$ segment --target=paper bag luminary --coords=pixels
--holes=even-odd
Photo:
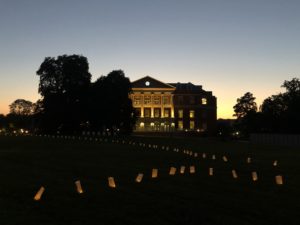
[[[116,188],[116,185],[113,177],[108,177],[108,186],[111,188]]]
[[[209,176],[213,176],[213,172],[214,174],[213,169],[213,168],[209,168]]]
[[[78,181],[75,181],[76,189],[79,194],[82,194],[83,192],[83,191],[80,180],[76,180]]]
[[[275,175],[275,180],[277,185],[283,185],[283,177],[281,175],[277,175],[276,177]]]
[[[35,195],[34,198],[35,201],[39,201],[41,199],[43,192],[44,194],[45,188],[42,186]]]
[[[154,178],[157,178],[158,176],[158,169],[153,168],[152,171],[152,176],[150,177]]]
[[[175,167],[171,167],[169,173],[169,175],[173,175],[171,176],[175,175],[176,172],[176,168]]]
[[[139,183],[142,181],[143,177],[143,173],[139,173],[136,178],[135,180],[138,184]]]
[[[195,166],[190,166],[190,173],[193,174],[195,173]]]
[[[253,181],[257,181],[258,179],[258,177],[257,172],[253,171],[252,174],[252,179]]]
[[[185,170],[185,166],[181,166],[180,169],[180,174],[184,174]]]
[[[235,170],[232,170],[232,175],[235,180],[236,178],[237,180],[238,176]]]

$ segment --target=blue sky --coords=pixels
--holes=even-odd
[[[115,69],[122,69],[132,81],[148,75],[165,82],[190,82],[203,85],[204,89],[212,91],[218,99],[218,117],[229,118],[234,114],[232,108],[238,98],[248,91],[252,92],[260,105],[263,99],[282,90],[280,86],[284,80],[289,80],[294,77],[300,77],[300,1],[286,0],[184,0],[119,0],[97,1],[87,0],[83,1],[71,0],[0,0],[0,113],[7,113],[9,104],[18,98],[36,101],[39,97],[37,92],[39,79],[35,73],[45,57],[66,54],[80,54],[88,57],[93,80]]]

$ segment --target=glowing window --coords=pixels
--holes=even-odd
[[[194,110],[190,110],[189,115],[190,118],[194,118],[195,116],[195,111]]]
[[[154,108],[154,117],[156,118],[160,118],[160,108]]]
[[[170,109],[169,108],[165,108],[164,111],[164,116],[165,118],[169,118],[170,116]]]
[[[150,82],[148,81],[146,81],[145,84],[146,86],[150,86]]]
[[[202,104],[205,105],[207,104],[207,99],[206,98],[202,98],[201,101]]]
[[[140,96],[134,96],[133,103],[136,105],[140,105],[142,102],[142,97]]]
[[[151,104],[151,96],[147,95],[145,96],[144,97],[144,104]]]
[[[183,118],[183,110],[181,109],[182,110],[178,110],[178,118]]]
[[[151,108],[144,108],[144,117],[150,118],[151,116]]]
[[[142,121],[140,124],[140,127],[144,127],[144,123]]]
[[[190,121],[190,129],[193,130],[194,130],[195,126],[195,122],[194,121]]]
[[[179,130],[183,130],[183,122],[184,121],[180,120],[178,122],[178,128]]]
[[[139,117],[141,116],[141,108],[135,108],[135,110],[138,118]]]
[[[166,105],[170,104],[171,102],[171,96],[163,96],[163,104]]]
[[[160,105],[161,104],[161,100],[160,96],[154,96],[153,99],[153,103],[157,105]]]

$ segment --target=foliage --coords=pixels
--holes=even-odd
[[[237,117],[237,119],[240,119],[248,115],[249,114],[257,111],[257,105],[255,101],[255,98],[252,93],[248,92],[241,97],[237,99],[237,104],[233,107],[234,109],[235,114],[233,115]]]
[[[9,104],[10,112],[11,114],[20,115],[32,115],[34,111],[34,104],[30,101],[22,99],[16,99],[10,106]]]
[[[80,131],[80,124],[87,120],[86,110],[87,106],[87,95],[90,84],[91,75],[89,72],[89,65],[86,57],[75,55],[63,55],[56,58],[46,57],[36,74],[40,76],[39,92],[43,97],[39,106],[38,111],[40,111],[40,128],[45,132],[54,132],[59,131],[63,132]]]
[[[254,101],[255,99],[252,94],[248,92],[243,96],[237,100],[237,104],[234,106],[235,116],[237,117],[236,126],[241,131],[246,135],[252,132],[260,132],[283,133],[300,133],[300,81],[298,78],[294,78],[289,81],[286,80],[281,87],[285,88],[285,92],[273,95],[265,99],[260,107],[260,112],[256,111],[257,107]]]
[[[300,133],[300,121],[299,117],[300,113],[300,81],[298,78],[294,78],[290,81],[284,81],[282,87],[286,88],[286,92],[277,94],[265,99],[261,107],[261,111],[263,115],[263,130],[269,132],[292,133]]]
[[[128,96],[131,90],[131,85],[130,81],[121,70],[113,71],[106,76],[100,77],[96,82],[92,83],[87,58],[79,55],[63,55],[56,58],[50,57],[46,57],[36,74],[40,77],[39,92],[42,96],[41,100],[37,102],[35,110],[36,122],[41,132],[54,133],[58,132],[63,133],[78,133],[85,129],[89,129],[102,132],[106,130],[128,132],[132,131],[135,121],[135,116],[131,101]]]
[[[254,123],[255,125],[256,117],[257,105],[255,101],[255,98],[252,93],[248,92],[241,97],[237,99],[237,104],[233,107],[235,112],[234,116],[238,117],[237,118],[235,125],[236,129],[243,133],[241,134],[247,136],[248,136],[251,131],[252,133],[255,129]]]
[[[108,129],[114,132],[118,129],[124,132],[132,131],[136,118],[134,111],[131,100],[128,95],[131,91],[131,84],[129,79],[125,77],[124,71],[120,70],[110,72],[107,76],[101,76],[96,82],[92,84],[91,91],[90,117],[90,121],[93,126],[93,128],[97,128],[101,127],[103,132]]]

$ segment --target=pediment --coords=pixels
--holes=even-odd
[[[175,89],[175,87],[171,85],[160,81],[153,78],[149,76],[147,76],[132,82],[132,88],[135,88],[140,89],[138,88],[148,89],[146,88],[153,89],[159,88],[166,89],[164,88],[171,89]]]

